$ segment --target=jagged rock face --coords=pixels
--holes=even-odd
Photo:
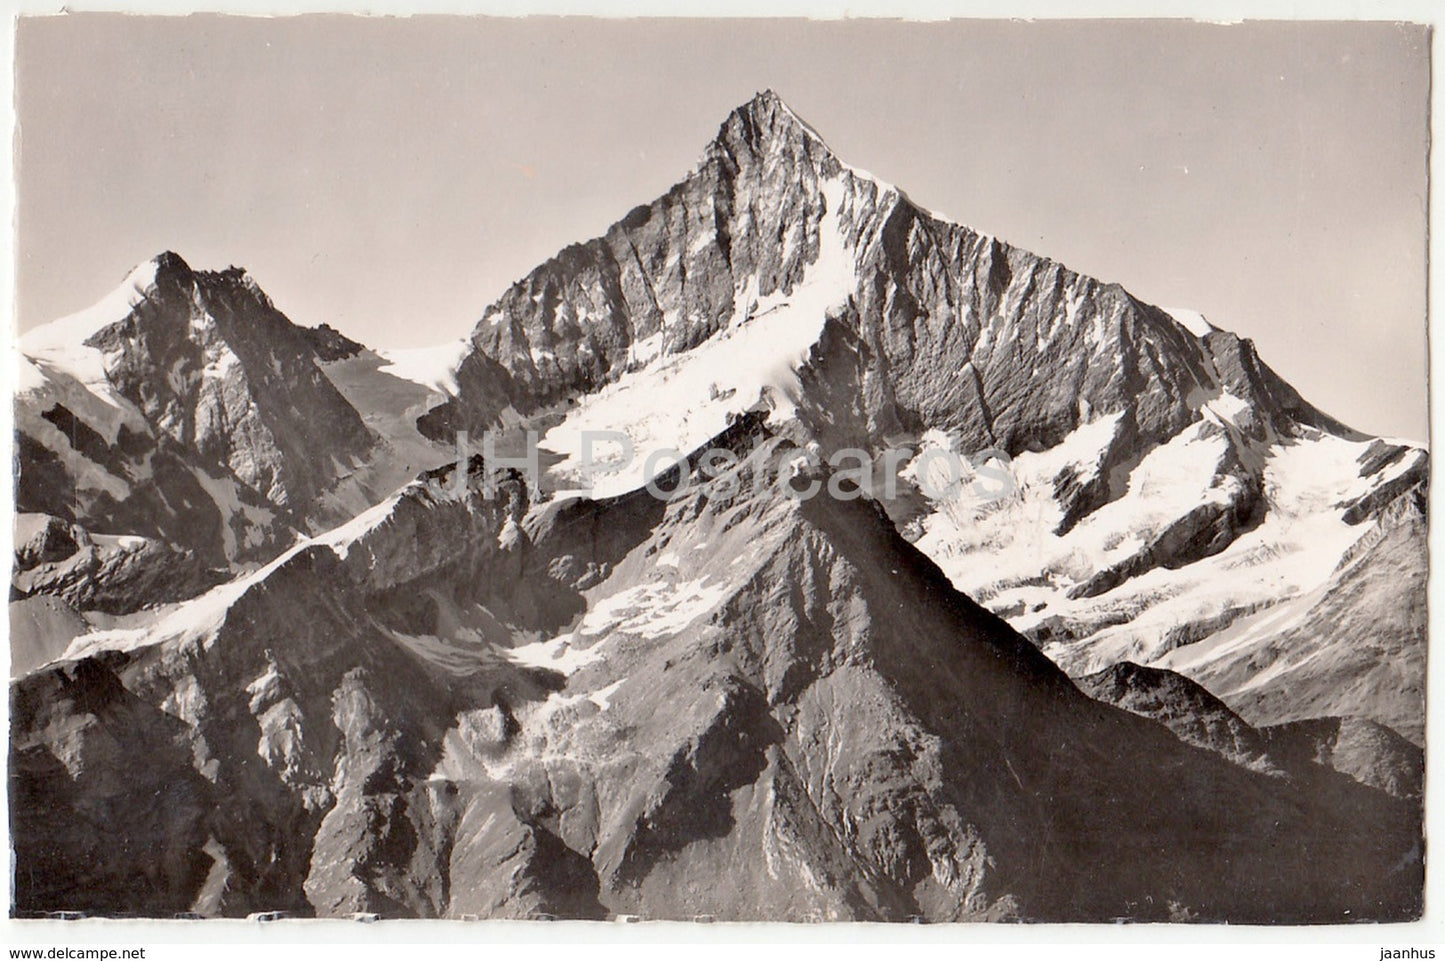
[[[1418,810],[1358,784],[1347,805],[1183,744],[1159,726],[1092,701],[1008,625],[964,597],[867,501],[795,500],[778,492],[800,455],[788,442],[766,441],[742,463],[664,504],[644,493],[606,501],[564,500],[528,508],[524,485],[504,475],[489,489],[475,460],[461,486],[454,471],[436,471],[350,525],[294,549],[259,573],[185,604],[152,630],[82,637],[66,658],[12,686],[18,903],[22,909],[97,891],[83,908],[229,913],[280,908],[331,915],[366,909],[392,915],[599,916],[628,912],[652,917],[1103,920],[1117,916],[1300,920],[1405,917],[1419,910]],[[164,820],[115,801],[88,820],[55,816],[103,798],[165,784]],[[757,428],[743,425],[724,441],[745,451]],[[107,831],[130,844],[101,845]]]
[[[840,418],[837,407],[820,407],[815,416],[821,434],[839,447],[932,428],[957,437],[967,452],[996,448],[1011,455],[1054,447],[1075,429],[1099,417],[1122,413],[1134,448],[1165,440],[1198,419],[1202,400],[1229,391],[1263,412],[1268,420],[1251,426],[1254,433],[1285,426],[1294,413],[1313,423],[1327,420],[1282,387],[1277,377],[1259,363],[1251,344],[1221,330],[1198,338],[1161,311],[1138,302],[1123,289],[1079,275],[1054,262],[928,215],[900,196],[889,205],[879,233],[880,245],[865,252],[849,327],[835,335],[851,349],[826,353],[811,374],[837,397],[853,395],[844,432],[828,437]]]
[[[771,409],[775,425],[823,454],[859,447],[877,461],[892,447],[970,456],[991,448],[1013,457],[1013,490],[998,498],[925,497],[904,471],[893,495],[880,493],[896,523],[948,572],[955,585],[1007,617],[1071,673],[1089,673],[1125,659],[1153,663],[1177,647],[1194,647],[1240,620],[1262,621],[1277,602],[1319,589],[1355,543],[1371,539],[1394,502],[1425,481],[1429,457],[1422,448],[1366,438],[1313,408],[1259,358],[1252,343],[1184,311],[1169,313],[1061,265],[934,216],[899,191],[841,163],[816,134],[769,91],[732,113],[691,174],[656,202],[635,209],[600,238],[568,249],[518,283],[482,315],[459,373],[457,396],[420,418],[421,431],[448,441],[457,430],[533,426],[544,430],[543,448],[562,456],[549,475],[558,488],[582,487],[578,436],[586,429],[619,431],[633,444],[637,462],[658,448],[692,449],[746,410]],[[1411,617],[1403,637],[1423,637],[1424,618]],[[1407,548],[1423,557],[1423,538]]]
[[[317,360],[357,346],[328,330],[307,332],[291,324],[243,271],[194,272],[175,254],[167,253],[137,268],[117,291],[89,310],[30,332],[20,342],[22,380],[16,398],[18,511],[44,514],[110,541],[130,539],[99,550],[92,544],[38,571],[22,555],[11,593],[53,596],[80,610],[121,612],[193,595],[216,581],[208,570],[270,560],[305,528],[351,515],[376,497],[337,516],[325,499],[376,443],[361,418],[317,367]]]
[[[568,248],[520,281],[484,313],[472,336],[474,350],[458,371],[458,396],[422,422],[432,435],[449,437],[457,428],[477,431],[499,424],[506,409],[529,415],[580,392],[592,391],[653,356],[683,352],[715,335],[740,311],[779,291],[791,290],[818,255],[820,222],[826,208],[819,181],[844,172],[835,157],[773,96],[732,114],[694,173],[652,204],[637,207],[600,238]],[[867,194],[878,192],[860,181]]]
[[[48,370],[39,387],[16,398],[16,507],[19,512],[51,515],[92,531],[157,539],[195,553],[210,563],[224,564],[271,556],[295,534],[291,516],[276,509],[226,469],[196,456],[166,435],[156,433],[130,404],[117,396],[112,407],[64,371]]]
[[[149,423],[187,449],[228,467],[237,477],[276,506],[301,511],[341,470],[333,461],[345,461],[366,452],[371,440],[358,415],[320,372],[310,338],[280,313],[245,271],[193,272],[174,253],[158,257],[154,286],[124,320],[97,331],[85,344],[105,353],[107,378],[119,393],[138,407]]]
[[[1139,436],[1162,441],[1198,418],[1201,399],[1227,391],[1251,403],[1262,415],[1254,430],[1331,424],[1259,361],[1250,343],[1222,330],[1197,337],[1159,309],[1139,303],[1121,288],[1073,273],[1061,265],[927,213],[898,191],[842,164],[812,130],[769,91],[732,113],[692,174],[652,204],[638,207],[596,240],[568,248],[518,283],[485,312],[473,335],[474,354],[463,364],[458,399],[431,417],[432,428],[461,427],[475,431],[501,423],[506,406],[522,416],[599,387],[657,353],[676,354],[697,346],[775,294],[788,295],[818,260],[827,230],[841,231],[855,269],[856,287],[835,291],[839,307],[849,308],[833,336],[848,348],[816,358],[808,374],[852,404],[814,411],[820,434],[832,426],[840,444],[930,428],[959,433],[972,451],[994,446],[1011,453],[1049,448],[1089,418],[1125,410]],[[823,186],[832,180],[842,184],[833,212]]]

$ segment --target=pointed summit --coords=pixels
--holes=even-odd
[[[733,110],[721,126],[712,146],[736,160],[740,155],[749,154],[764,156],[776,150],[805,155],[814,160],[833,157],[830,149],[815,129],[805,121],[772,89],[768,88],[758,93],[749,101]]]
[[[181,255],[171,250],[166,250],[152,258],[151,262],[160,270],[181,273],[190,273],[191,269]]]
[[[786,105],[776,92],[769,87],[757,93],[747,102],[734,109],[733,113],[744,112],[755,117],[767,116],[780,107],[786,109]]]

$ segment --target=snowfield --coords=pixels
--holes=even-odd
[[[593,496],[605,497],[637,489],[672,467],[676,459],[662,456],[647,464],[652,453],[672,450],[686,455],[726,429],[729,416],[763,403],[772,409],[772,423],[791,417],[799,385],[797,372],[819,339],[829,311],[841,305],[857,285],[856,256],[846,242],[840,218],[847,190],[841,178],[823,182],[826,211],[819,229],[819,256],[789,294],[778,291],[760,299],[748,288],[738,292],[733,320],[725,329],[681,356],[663,355],[660,334],[636,344],[635,360],[644,364],[595,394],[582,396],[579,407],[544,435],[538,446],[563,457],[550,471],[562,489],[586,488],[585,432],[620,432],[626,436],[633,452],[627,464],[604,474],[601,468],[622,455],[618,444],[598,442],[591,455],[597,467],[590,486]]]
[[[457,372],[462,361],[473,347],[468,339],[463,338],[432,347],[414,348],[379,348],[375,351],[388,362],[379,371],[401,379],[407,380],[445,395],[451,396],[457,393]]]
[[[1267,608],[1313,590],[1325,582],[1370,525],[1350,525],[1343,518],[1345,504],[1406,471],[1425,453],[1417,450],[1369,478],[1360,477],[1360,459],[1373,440],[1354,441],[1317,431],[1297,441],[1277,441],[1265,449],[1262,472],[1267,509],[1262,523],[1238,536],[1224,551],[1179,567],[1156,566],[1095,597],[1069,597],[1070,590],[1149,545],[1165,527],[1202,503],[1225,503],[1241,481],[1217,470],[1229,447],[1226,436],[1198,422],[1147,454],[1129,475],[1123,495],[1093,512],[1062,536],[1054,532],[1064,512],[1053,493],[1054,479],[1066,466],[1086,472],[1098,467],[1113,436],[1114,423],[1108,416],[1082,426],[1050,451],[1021,454],[1012,465],[1019,489],[1001,502],[964,497],[934,503],[916,545],[938,563],[956,587],[1007,618],[1015,630],[1046,633],[1043,650],[1070,673],[1088,673],[1125,659],[1148,664],[1166,656],[1169,667],[1195,667],[1210,643],[1198,640],[1251,615],[1257,626],[1231,643],[1230,652],[1272,631]],[[1226,422],[1244,412],[1243,402],[1225,393],[1202,408],[1207,421]]]
[[[35,328],[20,337],[19,351],[45,368],[62,372],[83,384],[105,403],[119,408],[124,402],[109,384],[106,374],[106,358],[100,349],[86,346],[84,342],[102,329],[125,319],[156,283],[158,265],[153,259],[136,267],[120,285],[91,307]],[[38,385],[32,372],[24,372],[20,389],[33,389]]]

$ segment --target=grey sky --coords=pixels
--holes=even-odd
[[[331,324],[374,346],[419,346],[464,334],[504,287],[567,243],[588,238],[684,176],[729,110],[766,86],[776,89],[847,161],[905,189],[918,203],[1170,307],[1190,307],[1255,340],[1265,358],[1315,403],[1363,430],[1425,438],[1425,229],[1428,36],[1423,28],[1380,24],[1114,22],[644,21],[190,17],[174,19],[84,15],[22,21],[18,33],[18,298],[21,329],[87,306],[116,284],[135,263],[170,247],[199,267],[246,266],[293,321]]]

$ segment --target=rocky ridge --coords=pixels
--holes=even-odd
[[[1253,727],[1197,683],[1171,671],[1124,662],[1078,680],[1079,688],[1094,698],[1164,724],[1183,741],[1210,750],[1253,769],[1310,780],[1325,777],[1320,768],[1343,774],[1362,784],[1400,798],[1421,798],[1424,784],[1424,751],[1386,726],[1365,719],[1348,717],[1324,717],[1259,728]]]

